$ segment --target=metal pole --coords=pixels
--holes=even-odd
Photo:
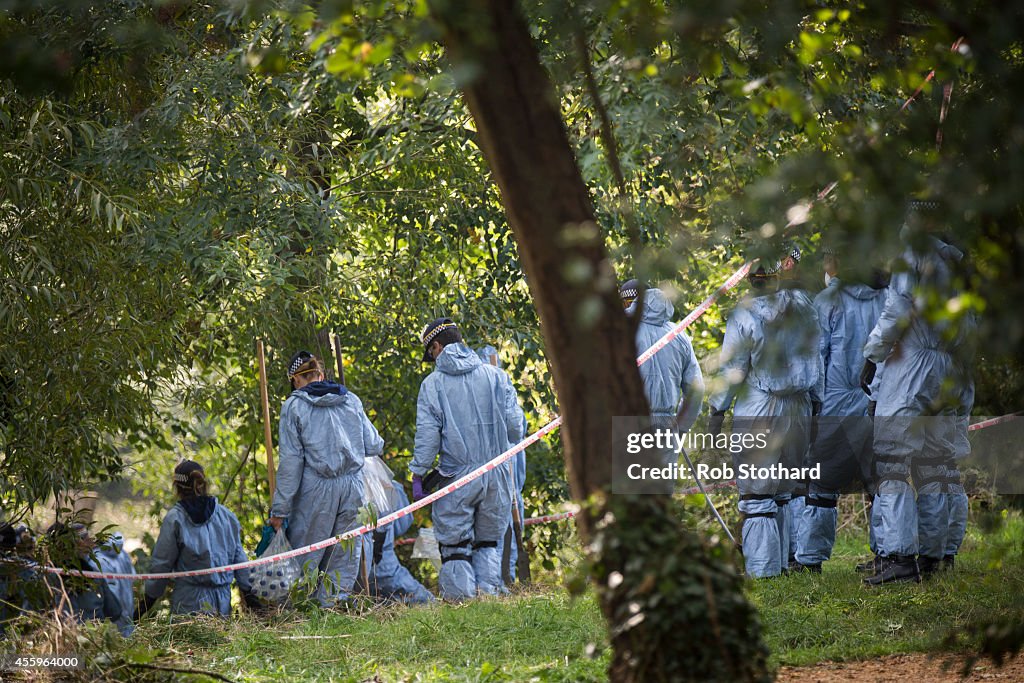
[[[681,449],[681,452],[699,489],[704,496],[707,504],[722,527],[726,534],[735,545],[736,540],[718,511],[697,475],[696,471],[685,449]]]
[[[264,345],[262,340],[257,340],[257,352],[259,372],[260,391],[265,445],[267,460],[267,473],[271,497],[276,489],[276,469],[274,463],[273,441],[270,420],[270,414]]]

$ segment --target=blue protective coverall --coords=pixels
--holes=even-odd
[[[104,543],[94,550],[94,561],[104,573],[136,574],[131,558],[124,549],[124,538],[120,532],[115,532],[108,537]],[[128,635],[133,631],[132,610],[135,603],[133,589],[133,581],[125,579],[120,580],[105,580],[111,590],[118,599],[122,607],[122,617],[117,623],[122,635]]]
[[[235,515],[212,496],[197,496],[180,501],[169,510],[163,521],[150,563],[151,573],[176,572],[217,567],[246,561],[248,557],[242,545],[240,525]],[[231,582],[235,581],[244,594],[250,592],[249,569],[243,569],[232,572],[223,572],[194,577],[177,578],[171,595],[171,611],[176,614],[201,613],[229,616],[231,609]],[[145,581],[145,595],[151,602],[159,599],[166,589],[170,579],[157,579]]]
[[[502,563],[507,564],[510,578],[514,580],[517,574],[518,547],[515,538],[514,520],[510,509],[509,524],[504,536],[499,542],[499,547],[495,557],[499,564],[497,569],[498,575],[503,577],[502,570]],[[520,452],[505,466],[510,466],[512,471],[512,482],[514,502],[518,509],[520,521],[525,520],[525,506],[523,497],[526,475],[526,457],[525,450]],[[477,350],[477,354],[485,364],[492,364],[500,368],[501,364],[497,349],[490,344]],[[509,538],[509,551],[506,557],[504,553],[504,538]],[[525,436],[528,432],[525,415],[521,432]],[[489,549],[482,552],[489,553]]]
[[[34,608],[34,601],[29,599],[30,590],[25,590],[40,580],[40,574],[37,563],[32,559],[14,552],[1,552],[0,557],[0,638],[4,635],[6,621]]]
[[[664,348],[648,360],[639,370],[655,426],[668,426],[675,425],[680,433],[686,432],[692,427],[700,412],[704,393],[703,376],[689,337],[680,333]],[[643,311],[637,328],[635,340],[638,353],[643,353],[675,326],[671,321],[675,308],[659,288],[649,288],[644,292]],[[686,411],[676,426],[675,418],[686,399]],[[627,315],[635,315],[637,301],[626,309]]]
[[[291,393],[282,408],[279,435],[279,463],[271,515],[288,519],[287,538],[294,549],[338,535],[355,527],[364,492],[362,472],[365,457],[381,455],[385,443],[368,418],[358,397],[341,385],[329,382],[315,382]],[[327,606],[348,596],[357,577],[362,543],[356,543],[346,551],[338,545],[301,556],[300,563],[324,573],[318,584],[316,596],[321,605]]]
[[[822,361],[818,352],[819,326],[812,302],[802,290],[781,289],[775,292],[744,298],[729,317],[721,352],[720,370],[724,387],[709,398],[709,404],[713,411],[726,411],[734,402],[734,431],[757,431],[768,426],[773,431],[765,449],[751,449],[735,456],[736,464],[746,463],[764,467],[780,462],[788,467],[800,467],[808,442],[812,401],[821,400],[823,381]],[[789,524],[778,518],[781,509],[776,500],[780,490],[780,479],[737,478],[740,495],[739,511],[744,514],[742,541],[746,572],[752,577],[768,577],[780,574],[789,553],[788,539],[784,539],[780,528]]]
[[[963,376],[954,360],[954,350],[964,341],[961,333],[942,329],[922,315],[916,297],[925,292],[951,297],[953,269],[963,254],[957,249],[928,234],[923,250],[907,249],[903,256],[904,267],[894,274],[881,315],[863,351],[863,357],[886,365],[877,389],[874,429],[874,447],[878,480],[874,502],[881,523],[875,534],[878,552],[882,557],[913,556],[941,559],[945,554],[949,523],[949,462],[958,451],[957,414],[964,414],[965,389]],[[907,478],[912,474],[917,492],[917,500]]]
[[[809,484],[797,541],[796,561],[805,565],[817,565],[830,558],[835,539],[839,493],[855,481],[862,481],[871,464],[872,431],[867,409],[869,398],[860,385],[860,373],[863,366],[863,348],[880,315],[885,302],[886,290],[873,288],[865,284],[845,285],[835,276],[826,288],[815,297],[814,302],[821,330],[819,347],[825,373],[823,403],[816,439],[810,450],[810,465],[821,463],[822,479]]]
[[[417,424],[411,472],[415,475],[425,476],[439,456],[438,470],[445,476],[461,477],[502,453],[523,438],[524,417],[514,389],[505,371],[482,362],[475,352],[462,343],[451,343],[444,347],[435,362],[435,369],[421,384],[417,404]],[[433,503],[432,517],[442,559],[439,581],[440,596],[445,599],[460,600],[475,596],[478,592],[494,594],[503,590],[497,549],[507,528],[512,501],[511,491],[512,483],[508,467],[500,467]]]
[[[362,553],[367,563],[368,593],[374,597],[412,604],[428,603],[434,600],[434,596],[400,563],[394,549],[394,537],[407,533],[412,523],[412,515],[407,515],[362,536],[363,546]],[[391,512],[407,506],[409,501],[400,482],[392,481],[393,488]]]
[[[104,579],[77,580],[66,577],[62,580],[54,576],[47,579],[55,589],[55,606],[74,616],[79,623],[92,620],[109,620],[115,623],[123,636],[130,636],[135,626],[127,615],[132,605],[124,606]],[[101,571],[101,567],[88,556],[81,558],[81,569],[88,571]],[[67,601],[64,601],[62,593],[59,588],[62,583],[67,593]],[[75,585],[74,590],[69,581]]]

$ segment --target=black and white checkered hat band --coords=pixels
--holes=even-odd
[[[802,254],[799,248],[794,246],[791,250],[789,255],[795,260],[793,261],[800,262]]]
[[[294,360],[288,370],[288,376],[293,376],[300,367],[307,362],[313,357],[311,356],[300,356]]]
[[[458,327],[454,322],[447,322],[439,325],[433,329],[428,331],[429,325],[425,327],[423,333],[421,333],[421,340],[424,345],[429,345],[434,338],[444,330]]]
[[[638,297],[638,290],[634,288],[624,290],[620,291],[620,299],[630,299]]]
[[[181,473],[174,473],[173,478],[174,481],[180,483],[188,483],[190,478],[189,474]]]
[[[914,200],[909,203],[909,210],[913,212],[928,213],[932,213],[937,212],[940,208],[939,202],[935,201]]]

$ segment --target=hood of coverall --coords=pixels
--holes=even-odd
[[[476,353],[463,343],[452,343],[446,345],[436,360],[436,367],[440,372],[450,375],[459,375],[469,373],[483,363]]]
[[[864,301],[872,300],[879,296],[885,290],[872,288],[868,285],[861,283],[846,285],[842,285],[844,292],[856,299]]]
[[[98,549],[101,552],[112,557],[117,557],[123,549],[124,543],[124,538],[122,532],[113,532]]]
[[[348,401],[349,391],[343,386],[333,382],[322,381],[309,384],[291,393],[291,397],[296,397],[314,406],[321,407],[328,407],[342,405]]]
[[[659,326],[669,321],[672,317],[674,313],[674,306],[660,289],[656,288],[649,288],[644,292],[643,311],[641,318],[643,322],[654,325]],[[629,308],[635,310],[635,303]],[[633,314],[631,309],[628,313]]]

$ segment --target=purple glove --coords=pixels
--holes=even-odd
[[[412,482],[413,500],[418,501],[425,497],[425,495],[423,488],[423,481],[421,475],[413,475]]]

